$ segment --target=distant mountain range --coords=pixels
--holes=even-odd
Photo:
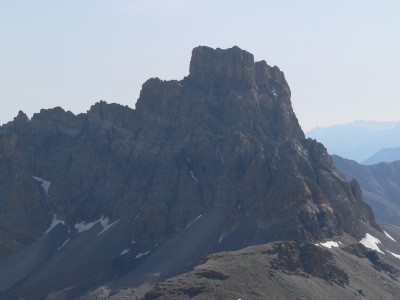
[[[396,147],[394,148],[386,148],[382,149],[367,159],[362,162],[363,165],[370,165],[377,164],[381,162],[393,162],[397,160],[400,160],[400,147]]]
[[[360,163],[371,164],[383,161],[392,161],[400,158],[397,154],[400,151],[392,150],[383,151],[382,149],[400,148],[400,122],[355,121],[349,124],[339,125],[324,128],[318,127],[306,132],[306,136],[315,139],[324,144],[328,151],[332,155],[338,155],[342,157],[356,161]]]

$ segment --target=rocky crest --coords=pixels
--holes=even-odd
[[[76,224],[92,222],[106,216],[111,221],[129,219],[130,240],[138,244],[161,243],[182,231],[199,218],[210,214],[217,209],[222,211],[223,221],[217,249],[238,249],[248,245],[279,240],[312,241],[348,233],[361,238],[360,221],[376,227],[372,211],[362,200],[358,182],[348,183],[335,169],[323,145],[304,137],[290,103],[290,90],[283,73],[276,67],[269,67],[265,61],[254,62],[253,55],[236,47],[227,50],[198,47],[193,50],[189,75],[181,81],[163,81],[155,77],[144,83],[135,110],[115,104],[97,103],[85,114],[75,115],[60,108],[41,111],[29,120],[21,113],[14,121],[0,127],[0,192],[1,198],[0,221],[0,264],[10,259],[45,233],[54,220],[59,220],[71,231],[76,231]],[[47,191],[42,187],[45,182],[51,182]]]

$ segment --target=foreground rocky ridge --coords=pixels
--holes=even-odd
[[[69,288],[67,298],[76,298],[81,292],[101,283],[121,278],[119,286],[140,284],[149,270],[161,275],[156,281],[189,269],[206,252],[241,249],[246,246],[280,240],[309,241],[330,238],[347,233],[356,238],[362,238],[361,223],[377,228],[371,209],[363,201],[357,181],[349,183],[336,171],[324,146],[313,140],[305,139],[291,106],[290,91],[283,74],[277,67],[270,67],[264,62],[254,62],[253,55],[236,47],[226,50],[198,47],[193,50],[189,76],[180,81],[163,81],[157,78],[151,79],[144,84],[135,110],[115,104],[97,103],[86,114],[74,115],[59,108],[44,110],[29,119],[22,113],[0,129],[0,184],[1,205],[0,216],[0,279],[5,278],[0,288],[10,299],[28,294],[35,288],[36,298]],[[185,245],[186,231],[192,231],[193,247],[185,249],[183,267],[164,264],[162,273],[154,262],[168,260],[164,250],[179,251]],[[61,265],[75,276],[57,274],[50,283],[45,281]],[[88,272],[97,274],[88,280],[79,270],[83,263]],[[23,270],[8,277],[4,270],[14,270],[16,265]],[[39,258],[31,253],[42,253],[43,246],[47,254]],[[78,255],[68,249],[87,249]]]
[[[322,242],[313,244],[289,241],[268,243],[263,245],[247,247],[238,251],[224,252],[208,255],[201,259],[200,263],[189,272],[175,276],[157,284],[153,288],[143,285],[112,291],[103,286],[81,298],[86,300],[103,299],[115,300],[130,299],[145,299],[149,300],[162,299],[303,299],[397,299],[400,292],[399,276],[400,272],[400,255],[394,254],[400,250],[397,242],[400,238],[400,228],[395,226],[384,226],[385,234],[368,227],[363,227],[380,241],[379,246],[382,255],[373,250],[367,248],[346,234],[335,241]]]
[[[158,284],[144,296],[144,300],[166,299],[320,299],[396,299],[400,292],[400,286],[397,280],[398,270],[382,262],[374,252],[361,245],[327,249],[321,245],[305,244],[297,244],[293,242],[279,242],[258,246],[253,246],[236,252],[220,253],[208,257],[206,261],[198,266],[193,271],[170,279]],[[115,295],[110,299],[119,299],[123,295],[128,297],[134,295],[133,291],[126,290],[119,295]],[[386,265],[388,269],[380,269],[379,265]]]

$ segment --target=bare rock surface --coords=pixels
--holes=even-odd
[[[200,46],[193,50],[189,75],[180,81],[164,81],[154,77],[144,83],[135,109],[102,101],[93,105],[86,114],[75,115],[60,108],[44,110],[29,119],[21,112],[16,119],[0,127],[0,299],[42,299],[47,296],[74,300],[89,292],[106,293],[126,288],[134,288],[157,282],[190,270],[205,253],[242,249],[247,246],[282,240],[310,242],[337,237],[346,233],[359,240],[364,234],[362,223],[379,230],[370,207],[365,204],[357,181],[348,182],[335,168],[324,146],[314,140],[305,138],[291,106],[289,86],[279,68],[269,66],[265,61],[255,62],[253,55],[237,47],[224,50]],[[222,278],[225,273],[205,273],[203,278],[215,277]],[[314,270],[318,275],[325,270]]]

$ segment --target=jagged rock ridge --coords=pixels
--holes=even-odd
[[[236,47],[227,50],[198,47],[193,50],[189,75],[181,81],[163,81],[155,77],[144,83],[135,110],[115,104],[97,103],[86,114],[74,115],[59,108],[41,111],[30,120],[22,113],[13,121],[0,128],[0,166],[3,171],[0,178],[0,193],[1,197],[0,226],[0,263],[7,261],[43,235],[55,219],[61,221],[70,232],[76,232],[76,224],[88,223],[107,217],[112,222],[122,220],[116,227],[126,224],[128,238],[138,246],[163,243],[174,235],[186,229],[193,221],[221,212],[215,220],[222,219],[218,238],[209,248],[214,250],[239,249],[247,245],[279,240],[311,241],[337,236],[345,232],[361,238],[360,221],[376,227],[372,211],[362,200],[358,184],[355,180],[350,184],[336,171],[323,145],[305,138],[292,109],[289,88],[282,72],[276,67],[269,67],[265,61],[254,62],[253,55]],[[41,183],[36,178],[51,182],[47,194]]]

